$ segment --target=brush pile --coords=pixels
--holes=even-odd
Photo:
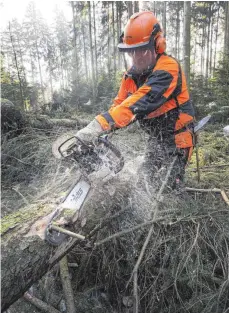
[[[68,262],[77,266],[70,268],[71,281],[73,290],[76,309],[79,313],[90,312],[133,312],[167,313],[171,312],[210,313],[226,313],[229,306],[229,207],[217,193],[171,193],[164,194],[163,200],[159,205],[155,218],[150,222],[155,211],[150,205],[155,199],[149,199],[136,189],[136,204],[128,199],[120,200],[119,204],[111,207],[102,225],[100,220],[89,245],[79,244],[68,254]],[[66,171],[67,166],[64,162],[56,161],[51,155],[51,143],[55,138],[57,133],[64,132],[60,129],[51,136],[35,132],[28,134],[24,134],[3,143],[2,151],[3,155],[3,166],[2,170],[3,184],[3,205],[9,209],[13,208],[15,193],[11,190],[17,188],[16,195],[20,201],[20,206],[26,201],[30,202],[53,197],[58,194],[70,185],[77,169],[74,165]],[[66,309],[63,304],[64,300],[58,273],[58,265],[37,284],[33,288],[35,295],[53,306],[62,312]],[[134,134],[125,130],[118,137],[111,140],[120,147],[127,160],[142,153],[143,141],[138,132]],[[20,300],[7,310],[12,313],[20,306],[20,312],[32,312],[25,300]],[[134,270],[139,257],[143,251],[137,274],[137,280],[134,280]],[[146,249],[142,250],[151,229],[151,235]],[[146,199],[144,204],[141,199]],[[144,224],[137,228],[138,224]],[[114,238],[108,238],[115,234]]]

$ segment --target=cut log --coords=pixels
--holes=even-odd
[[[64,119],[55,119],[51,118],[46,115],[31,115],[27,114],[26,116],[27,120],[27,125],[28,125],[33,128],[44,129],[51,129],[54,127],[65,127],[70,128],[79,129],[86,126],[89,122],[90,121],[85,121],[78,118],[70,119],[62,118]]]
[[[71,237],[64,243],[58,247],[53,247],[44,240],[44,230],[50,217],[50,213],[54,211],[56,205],[47,204],[26,208],[15,213],[4,217],[2,221],[2,262],[1,273],[2,283],[2,311],[6,310],[9,306],[24,294],[29,288],[34,283],[39,279],[78,243],[83,241]],[[130,173],[123,171],[108,182],[102,182],[99,176],[92,177],[92,185],[97,184],[90,192],[78,217],[78,219],[71,230],[83,235],[87,235],[97,224],[113,207],[119,205],[123,207],[128,200],[127,194],[130,189],[131,176],[134,172]],[[65,216],[71,212],[65,212]]]
[[[80,129],[86,126],[90,122],[85,120],[81,120],[80,118],[66,119],[67,118],[59,119],[53,119],[46,115],[38,114],[32,114],[23,112],[18,108],[11,102],[7,100],[1,100],[1,130],[2,134],[6,134],[10,138],[16,137],[21,134],[23,130],[29,127],[41,129],[51,129],[54,127],[63,127],[76,129]]]

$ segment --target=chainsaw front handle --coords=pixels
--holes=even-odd
[[[98,140],[99,143],[103,143],[105,147],[107,147],[119,160],[119,162],[114,171],[115,175],[116,174],[119,172],[120,172],[124,165],[124,159],[121,153],[117,148],[117,147],[110,142],[107,138],[108,137],[99,137]]]

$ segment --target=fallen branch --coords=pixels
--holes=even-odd
[[[69,274],[67,257],[66,254],[60,261],[59,263],[60,267],[60,275],[62,283],[64,295],[66,301],[67,311],[69,313],[76,313],[76,310],[74,301],[74,297],[72,288]]]
[[[193,192],[210,193],[220,193],[223,199],[228,206],[229,206],[229,200],[225,191],[221,189],[217,188],[209,189],[201,189],[186,187],[185,190],[189,192]]]
[[[200,167],[201,170],[206,169],[220,168],[227,167],[229,166],[229,164],[218,164],[220,165],[215,164],[215,165],[204,166]],[[195,171],[196,173],[197,169],[198,168],[194,168],[192,169],[191,170],[191,171]]]
[[[23,296],[24,299],[32,304],[36,307],[44,312],[51,313],[59,313],[61,312],[53,307],[54,306],[49,305],[41,300],[35,297],[28,292],[25,292]]]
[[[189,192],[196,192],[209,193],[213,192],[214,193],[221,193],[221,189],[217,188],[207,189],[202,189],[196,188],[186,187],[185,190]]]

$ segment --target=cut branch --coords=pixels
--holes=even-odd
[[[225,191],[221,189],[217,188],[209,189],[201,189],[186,187],[185,190],[189,192],[193,192],[210,193],[220,193],[223,199],[228,206],[229,206],[229,200]]]
[[[51,306],[39,299],[30,294],[31,293],[26,292],[23,297],[24,299],[32,304],[36,307],[44,312],[51,313],[60,313],[60,311]]]
[[[74,302],[74,297],[69,274],[67,257],[68,256],[64,256],[62,260],[59,262],[60,266],[60,273],[63,289],[66,302],[67,310],[68,313],[76,313],[76,308]]]

